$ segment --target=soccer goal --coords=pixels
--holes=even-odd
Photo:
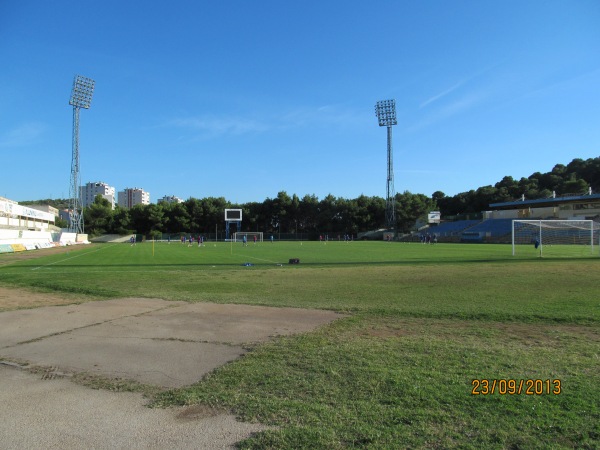
[[[599,226],[593,220],[512,220],[512,256],[519,255],[566,257],[590,256],[598,253],[598,246]]]
[[[233,235],[233,241],[236,242],[243,242],[244,235],[246,237],[248,243],[254,242],[254,237],[256,237],[256,242],[263,242],[263,232],[235,232]]]

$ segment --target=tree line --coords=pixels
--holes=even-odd
[[[207,234],[224,227],[224,209],[229,208],[239,208],[243,210],[242,231],[260,231],[268,233],[304,234],[314,238],[320,234],[352,234],[384,227],[386,200],[381,197],[360,196],[354,199],[347,199],[330,195],[320,199],[314,195],[306,195],[301,198],[281,190],[275,198],[268,198],[261,202],[234,204],[222,197],[190,198],[182,203],[165,203],[136,206],[130,209],[116,208],[112,210],[110,203],[98,195],[93,204],[84,209],[85,232],[93,236],[107,233],[126,234],[134,232],[148,236],[158,236],[164,234]],[[425,219],[429,211],[440,210],[443,218],[468,214],[476,214],[489,209],[489,204],[517,200],[523,195],[528,199],[549,198],[555,191],[557,195],[587,193],[590,187],[594,191],[600,190],[600,158],[574,159],[568,165],[558,164],[548,173],[536,172],[528,177],[517,180],[510,176],[506,176],[494,185],[485,186],[452,196],[447,196],[441,191],[434,192],[431,197],[406,191],[396,194],[396,228],[401,232],[410,231],[418,220]],[[67,200],[48,200],[20,202],[26,204],[41,203],[63,208],[68,204]]]
[[[306,195],[300,199],[295,193],[291,196],[284,191],[280,191],[275,198],[268,198],[261,203],[255,202],[236,204],[229,202],[224,197],[191,198],[181,203],[164,203],[145,205],[137,205],[130,209],[117,207],[113,210],[107,200],[98,195],[93,204],[84,209],[85,231],[92,236],[107,233],[125,234],[133,232],[152,237],[168,234],[172,235],[189,234],[195,235],[213,233],[216,227],[222,230],[224,226],[224,210],[228,208],[242,208],[243,219],[240,231],[261,231],[267,233],[301,234],[313,239],[320,234],[348,234],[355,235],[360,232],[381,228],[385,221],[385,198],[362,196],[355,199],[347,199],[330,195],[320,200],[314,195]],[[407,192],[396,195],[396,201],[403,206],[397,213],[399,228],[408,230],[419,216],[423,216],[435,206],[435,201],[422,194],[413,194]]]
[[[585,160],[581,159],[573,159],[568,165],[556,164],[550,172],[544,173],[536,172],[529,176],[516,180],[510,176],[506,176],[494,185],[488,185],[452,196],[447,196],[441,191],[434,192],[432,196],[443,216],[451,216],[463,214],[478,213],[489,209],[489,204],[513,201],[520,199],[523,195],[527,199],[551,198],[553,194],[560,195],[580,195],[588,192],[590,187],[594,193],[600,191],[600,157]]]

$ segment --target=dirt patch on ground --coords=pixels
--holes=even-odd
[[[230,411],[216,409],[207,405],[201,404],[185,407],[181,408],[180,412],[176,416],[177,419],[184,421],[194,421],[210,417],[213,417],[228,413]]]
[[[81,299],[61,294],[55,294],[42,292],[38,292],[27,289],[15,288],[0,286],[0,312],[21,309],[35,308],[45,306],[51,306],[64,305],[76,303],[81,303]]]
[[[581,325],[545,324],[531,324],[497,323],[489,326],[496,328],[500,333],[525,341],[529,341],[536,344],[541,344],[562,339],[569,336],[575,336],[600,343],[600,334],[597,327]]]
[[[10,264],[19,261],[34,259],[50,255],[67,253],[89,249],[93,244],[81,245],[58,247],[13,253],[6,253],[0,254],[0,266]]]
[[[586,339],[592,342],[600,342],[600,334],[597,327],[567,324],[508,323],[488,322],[478,322],[455,320],[407,319],[403,320],[397,320],[392,324],[384,322],[376,324],[361,330],[356,335],[383,339],[421,336],[425,334],[442,339],[455,339],[459,336],[466,340],[470,338],[478,340],[484,338],[496,340],[515,341],[527,342],[531,345],[552,345],[571,336]]]
[[[60,294],[56,294],[39,291],[32,289],[17,288],[5,286],[0,286],[0,312],[18,309],[23,309],[79,303],[89,300],[81,295]],[[93,244],[85,245],[68,246],[6,254],[0,254],[0,267],[21,261],[35,259],[45,256],[60,254],[64,254],[89,249]]]

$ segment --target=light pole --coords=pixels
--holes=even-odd
[[[84,230],[83,212],[80,188],[81,184],[80,175],[79,152],[79,111],[81,107],[89,110],[95,85],[95,80],[78,75],[76,75],[74,80],[69,104],[73,106],[72,156],[71,171],[69,209],[70,214],[69,231],[75,233],[82,234]]]
[[[377,101],[375,108],[375,112],[378,119],[379,126],[387,126],[387,178],[386,201],[386,224],[389,229],[396,229],[395,202],[393,163],[392,132],[392,126],[397,124],[395,105],[395,100],[389,100]]]

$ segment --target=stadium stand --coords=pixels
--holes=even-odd
[[[471,227],[479,223],[479,220],[461,220],[453,222],[443,222],[438,225],[434,227],[429,227],[427,231],[439,237],[449,237],[454,236]]]
[[[485,233],[485,236],[492,237],[497,237],[512,233],[511,232],[512,219],[487,219],[468,229],[468,231],[473,232],[480,232]]]
[[[481,222],[478,220],[458,220],[460,221],[444,222],[434,226],[429,226],[421,229],[408,235],[403,236],[399,239],[404,242],[420,242],[422,236],[429,234],[430,236],[434,236],[440,242],[459,242],[463,231]]]
[[[402,238],[401,240],[407,242],[419,242],[421,236],[426,235],[435,236],[438,242],[510,242],[512,219],[488,219],[484,220],[462,220],[451,222],[443,222],[436,226],[429,226]]]
[[[0,253],[9,253],[32,250],[50,248],[57,246],[62,246],[88,243],[86,234],[78,235],[74,233],[49,231],[37,231],[12,228],[0,228]]]
[[[13,229],[6,229],[0,228],[0,253],[9,253],[19,251],[31,250],[54,247],[59,241],[60,232],[58,233],[47,231],[37,231]]]
[[[20,205],[16,202],[0,196],[0,253],[8,253],[48,248],[60,245],[66,245],[87,243],[87,234],[64,233],[54,225],[55,217],[54,213],[32,207]]]
[[[124,235],[110,234],[98,236],[89,240],[93,243],[118,243],[129,242],[132,235],[131,234],[123,236]]]
[[[510,240],[512,221],[514,219],[487,219],[463,231],[461,238],[461,242],[501,242],[506,239]]]

